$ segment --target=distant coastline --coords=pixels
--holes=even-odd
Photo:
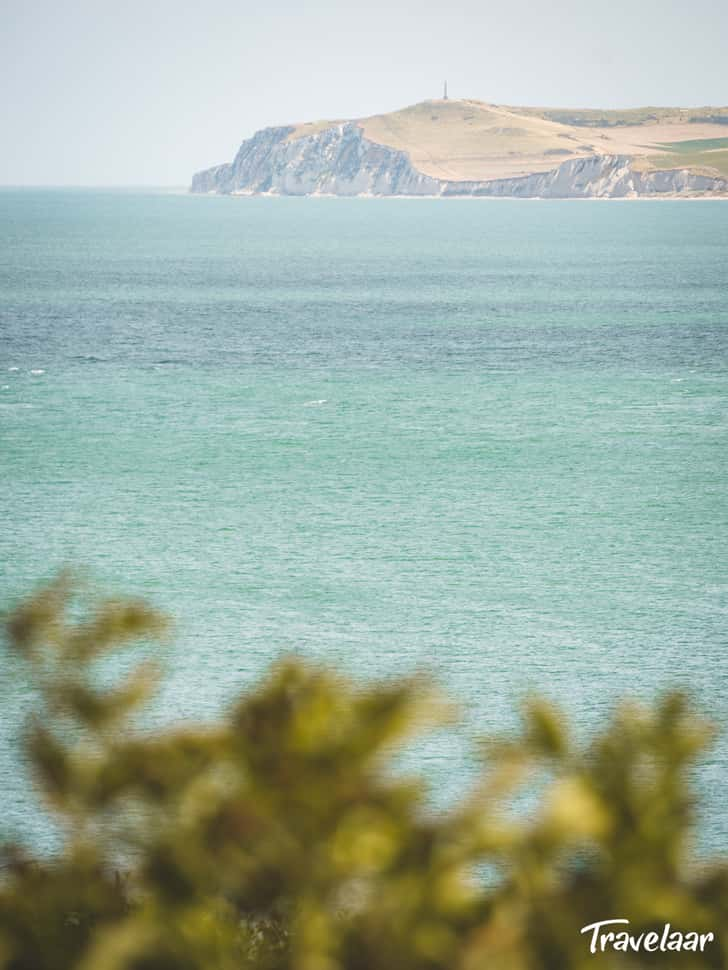
[[[425,102],[387,115],[349,121],[318,122],[261,129],[243,142],[233,161],[195,173],[190,189],[195,194],[275,196],[574,199],[665,198],[728,198],[728,108],[678,109],[649,109],[621,112],[562,111],[497,106],[474,101],[441,100]]]

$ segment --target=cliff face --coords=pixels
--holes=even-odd
[[[637,171],[632,167],[630,157],[625,155],[599,155],[569,160],[550,171],[526,176],[480,181],[447,181],[424,175],[415,169],[406,153],[368,140],[357,123],[347,122],[305,137],[289,140],[293,127],[264,128],[242,144],[232,163],[220,165],[196,174],[190,190],[197,193],[282,195],[504,197],[529,198],[614,198],[638,196],[709,194],[728,194],[728,180],[678,169],[666,171]]]
[[[477,182],[449,182],[443,184],[442,195],[453,196],[537,198],[621,198],[658,195],[718,193],[728,192],[728,180],[690,173],[686,170],[638,171],[632,168],[630,156],[599,155],[564,162],[552,171],[516,178]]]
[[[243,143],[232,163],[201,172],[193,177],[192,192],[209,192],[245,194],[309,195],[326,194],[347,196],[358,195],[438,195],[441,190],[441,182],[415,171],[405,153],[367,140],[355,123],[344,123],[309,136],[290,141],[285,140],[294,129],[287,127],[263,129]]]

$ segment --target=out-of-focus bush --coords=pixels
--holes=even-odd
[[[132,641],[162,637],[167,621],[143,602],[83,601],[70,578],[63,577],[14,610],[7,620],[8,643],[25,661],[39,695],[39,711],[27,730],[26,749],[45,801],[63,828],[63,848],[54,858],[39,858],[18,847],[7,846],[0,881],[0,966],[5,970],[454,970],[559,970],[595,966],[728,967],[728,867],[722,862],[695,864],[689,845],[694,812],[689,776],[711,733],[680,695],[668,695],[653,707],[623,706],[584,749],[575,745],[560,714],[541,699],[525,705],[521,734],[483,745],[483,776],[466,801],[438,814],[427,808],[424,785],[390,769],[404,743],[451,715],[425,681],[409,680],[363,687],[296,658],[274,665],[257,689],[243,696],[218,723],[173,727],[155,734],[140,729],[134,715],[158,681],[154,666],[143,662],[122,682],[109,687],[96,671],[104,656]],[[587,923],[625,917],[630,934],[664,930],[716,934],[702,952],[590,952]],[[534,811],[511,811],[523,784],[538,798]]]

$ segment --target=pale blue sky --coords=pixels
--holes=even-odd
[[[241,140],[260,127],[292,121],[368,115],[440,95],[443,77],[448,77],[451,97],[471,97],[498,103],[559,106],[728,105],[728,0],[703,0],[697,5],[678,0],[612,0],[608,3],[580,0],[470,0],[350,3],[321,0],[270,3],[223,0],[205,4],[166,0],[71,0],[67,2],[1,0],[0,53],[1,117],[0,184],[187,184],[194,170],[231,159]]]

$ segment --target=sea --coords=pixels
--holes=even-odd
[[[407,766],[425,774],[437,805],[451,804],[473,783],[476,739],[515,730],[523,698],[534,691],[557,702],[584,744],[624,697],[650,701],[665,690],[682,687],[720,732],[694,774],[701,801],[697,845],[712,853],[728,850],[728,500],[728,203],[723,201],[562,201],[199,197],[168,190],[4,189],[0,193],[0,607],[6,609],[66,565],[82,567],[104,591],[144,596],[175,618],[175,638],[164,650],[167,678],[150,714],[154,725],[219,717],[234,697],[257,684],[273,660],[297,654],[362,682],[426,671],[460,707],[462,726],[414,741]],[[26,673],[5,648],[0,671],[0,838],[24,839],[36,851],[53,850],[59,834],[37,799],[20,746],[24,722],[36,701]]]

